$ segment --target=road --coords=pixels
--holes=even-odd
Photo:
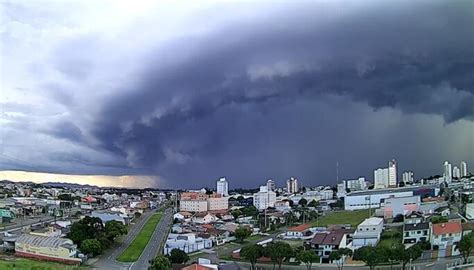
[[[153,259],[158,251],[159,245],[155,243],[160,239],[167,236],[168,230],[164,230],[164,223],[169,224],[171,221],[171,217],[172,213],[168,212],[170,211],[166,209],[164,214],[157,226],[150,240],[141,255],[138,261],[134,263],[125,263],[117,261],[116,258],[126,249],[139,233],[152,214],[156,213],[156,211],[148,211],[144,213],[138,222],[131,227],[128,233],[123,240],[116,244],[118,246],[107,251],[99,257],[97,261],[92,264],[91,266],[97,269],[117,270],[140,269],[148,269],[148,260]],[[136,268],[141,267],[143,268]]]
[[[129,269],[134,270],[148,269],[149,261],[156,257],[156,255],[162,253],[161,245],[167,238],[169,230],[169,227],[172,221],[172,216],[173,214],[171,209],[166,209],[162,217],[147,245],[140,256],[137,262],[133,263]]]

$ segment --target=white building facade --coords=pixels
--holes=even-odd
[[[181,200],[180,203],[180,211],[197,212],[204,212],[208,210],[208,201],[206,200]]]
[[[380,189],[387,188],[389,183],[389,172],[388,168],[379,168],[375,170],[374,171],[374,189]]]
[[[217,182],[217,188],[216,186],[217,193],[221,194],[223,196],[228,196],[228,183],[225,177],[221,177]]]
[[[402,180],[405,184],[408,183],[413,183],[414,179],[414,175],[412,171],[407,171],[403,172],[402,176]]]
[[[298,180],[296,178],[292,177],[291,178],[287,180],[287,192],[290,193],[297,193],[299,191]]]
[[[269,207],[274,207],[276,200],[276,193],[268,190],[267,186],[260,186],[260,191],[254,194],[254,198],[253,202],[255,207],[259,210],[263,210],[268,208]]]

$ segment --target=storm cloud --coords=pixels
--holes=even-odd
[[[389,2],[364,1],[359,3],[296,2],[273,4],[207,4],[205,8],[178,8],[172,12],[188,14],[183,17],[160,17],[170,6],[155,6],[120,26],[62,35],[40,59],[26,61],[32,80],[26,86],[13,79],[7,85],[26,88],[36,97],[28,102],[35,104],[44,101],[49,105],[20,114],[5,114],[3,140],[5,147],[3,158],[17,156],[28,164],[24,169],[50,172],[100,174],[135,174],[158,175],[176,187],[211,185],[217,177],[225,175],[237,186],[249,186],[270,177],[282,181],[293,174],[309,185],[335,183],[335,162],[341,163],[341,177],[371,176],[371,169],[385,164],[388,159],[397,158],[402,169],[411,169],[418,175],[438,173],[444,159],[473,161],[474,79],[474,9],[471,1]],[[49,145],[29,149],[40,150],[44,163],[33,161],[9,140],[29,144],[38,140],[34,135],[38,131],[52,141]],[[8,29],[1,34],[6,44],[13,44],[15,37]],[[20,14],[31,7],[7,5],[12,14]],[[21,123],[27,125],[28,136],[14,138]],[[22,165],[10,160],[0,165],[4,169],[16,169]],[[31,120],[41,113],[47,115],[35,122]],[[18,91],[13,90],[5,94],[18,97]],[[34,16],[55,16],[46,12]],[[11,15],[11,21],[22,21]],[[50,166],[57,161],[61,166]]]

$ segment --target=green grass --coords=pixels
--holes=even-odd
[[[361,223],[364,219],[369,217],[369,210],[365,209],[363,210],[345,211],[333,212],[321,217],[317,220],[312,222],[312,226],[326,226],[336,224],[349,224],[354,227]]]
[[[16,259],[8,260],[0,259],[0,269],[4,269],[6,270],[10,269],[25,270],[60,270],[58,269],[65,270],[76,270],[91,269],[85,266],[74,266],[53,262],[39,261],[22,258],[14,258]]]
[[[121,255],[117,257],[117,260],[123,262],[133,262],[137,261],[150,239],[156,227],[160,220],[162,215],[161,213],[156,213],[158,214],[153,214],[135,238],[127,248]]]
[[[382,232],[381,239],[377,245],[379,247],[390,247],[394,244],[398,243],[402,243],[402,232],[399,230],[392,228]]]

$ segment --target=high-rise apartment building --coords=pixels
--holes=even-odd
[[[413,183],[414,179],[413,176],[413,172],[409,171],[404,171],[402,175],[402,179],[403,183]]]
[[[346,186],[351,192],[353,191],[357,191],[366,190],[367,188],[366,182],[364,177],[359,177],[358,179],[346,180]]]
[[[225,177],[221,177],[217,182],[217,193],[221,194],[223,196],[228,196],[228,183]]]
[[[263,210],[268,208],[269,207],[274,207],[276,200],[276,193],[270,190],[268,190],[267,186],[260,186],[260,191],[254,194],[253,202],[255,207],[259,210]]]
[[[444,171],[443,173],[444,181],[448,183],[450,183],[452,179],[452,168],[451,164],[447,161],[445,161],[443,167]]]
[[[391,187],[397,187],[397,164],[395,159],[391,159],[393,160],[389,161],[388,172],[389,175],[387,176],[389,177],[388,182],[388,186]]]
[[[467,167],[467,163],[465,161],[461,161],[460,166],[460,176],[462,177],[466,177],[468,174]]]
[[[374,189],[376,189],[387,188],[389,183],[389,169],[387,168],[379,168],[375,170],[374,171]]]
[[[461,173],[460,169],[456,166],[454,166],[453,169],[452,174],[453,178],[459,179],[461,177]]]
[[[274,191],[276,190],[276,186],[274,181],[272,179],[268,179],[270,180],[267,180],[267,184],[266,184],[269,191]]]
[[[298,184],[298,180],[296,178],[292,177],[291,178],[287,180],[287,192],[290,193],[297,193],[299,190]]]

